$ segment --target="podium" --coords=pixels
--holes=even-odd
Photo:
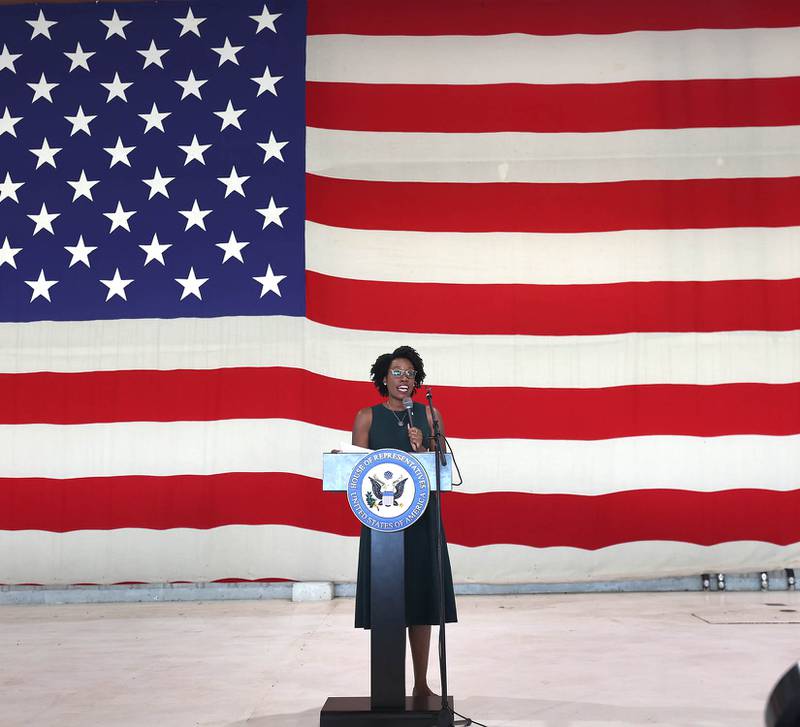
[[[404,531],[386,532],[373,529],[371,535],[371,583],[370,604],[371,618],[370,653],[371,697],[329,697],[320,712],[320,727],[389,727],[432,726],[449,723],[442,719],[441,697],[407,697],[405,691],[406,640],[404,565]],[[346,493],[352,472],[365,455],[364,453],[323,454],[323,491]],[[411,453],[424,469],[432,491],[436,486],[436,453]],[[451,459],[447,454],[447,464],[440,469],[441,490],[451,490]],[[452,697],[447,698],[452,710]]]

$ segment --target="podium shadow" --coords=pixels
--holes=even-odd
[[[319,727],[320,711],[321,705],[315,708],[298,712],[269,715],[255,715],[247,719],[230,723],[230,727],[315,727]]]
[[[567,701],[517,697],[480,696],[476,695],[457,700],[456,711],[477,721],[496,727],[579,727],[585,723],[587,727],[601,724],[605,727],[640,727],[647,725],[666,727],[751,727],[762,723],[762,715],[751,710],[719,707],[715,706],[704,707],[693,704],[681,705],[653,702],[646,704],[620,704],[585,701]]]

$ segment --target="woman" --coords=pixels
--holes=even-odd
[[[401,346],[391,353],[380,355],[371,368],[371,380],[385,400],[379,404],[361,409],[356,416],[353,428],[352,444],[370,449],[391,448],[409,452],[424,452],[434,448],[430,407],[415,402],[412,411],[413,427],[402,401],[412,396],[425,377],[422,358],[410,346]],[[436,539],[438,508],[436,499],[432,497],[423,516],[404,531],[406,616],[414,673],[413,696],[433,695],[427,683],[427,674],[432,624],[440,623]],[[370,554],[371,530],[362,525],[359,554],[355,626],[370,628]],[[457,621],[450,563],[445,546],[443,552],[446,622]],[[436,410],[436,414],[443,432],[442,418]]]

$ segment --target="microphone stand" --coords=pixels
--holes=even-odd
[[[428,386],[426,396],[430,409],[434,432],[433,436],[437,454],[435,471],[437,512],[437,531],[436,544],[440,617],[439,624],[439,647],[440,675],[442,688],[441,701],[441,709],[438,720],[438,727],[452,727],[463,725],[467,727],[472,724],[472,720],[468,719],[455,721],[447,700],[446,630],[444,574],[443,561],[443,533],[441,477],[441,469],[446,466],[445,444],[440,425],[433,404],[431,390]]]

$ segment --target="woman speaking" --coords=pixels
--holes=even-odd
[[[379,356],[371,368],[371,380],[384,400],[380,404],[358,410],[353,427],[352,444],[371,449],[392,448],[408,452],[424,452],[434,448],[432,433],[433,428],[430,407],[414,402],[410,417],[402,401],[412,397],[425,377],[423,362],[416,350],[408,346],[401,346],[392,352]],[[412,657],[414,676],[413,696],[432,695],[427,683],[431,625],[440,623],[436,537],[438,513],[438,499],[432,498],[423,516],[404,531],[405,573],[405,612]],[[355,621],[355,627],[370,628],[370,529],[362,525],[359,552]],[[454,623],[457,619],[450,563],[445,543],[443,550],[445,621]],[[436,411],[443,433],[442,416]]]

